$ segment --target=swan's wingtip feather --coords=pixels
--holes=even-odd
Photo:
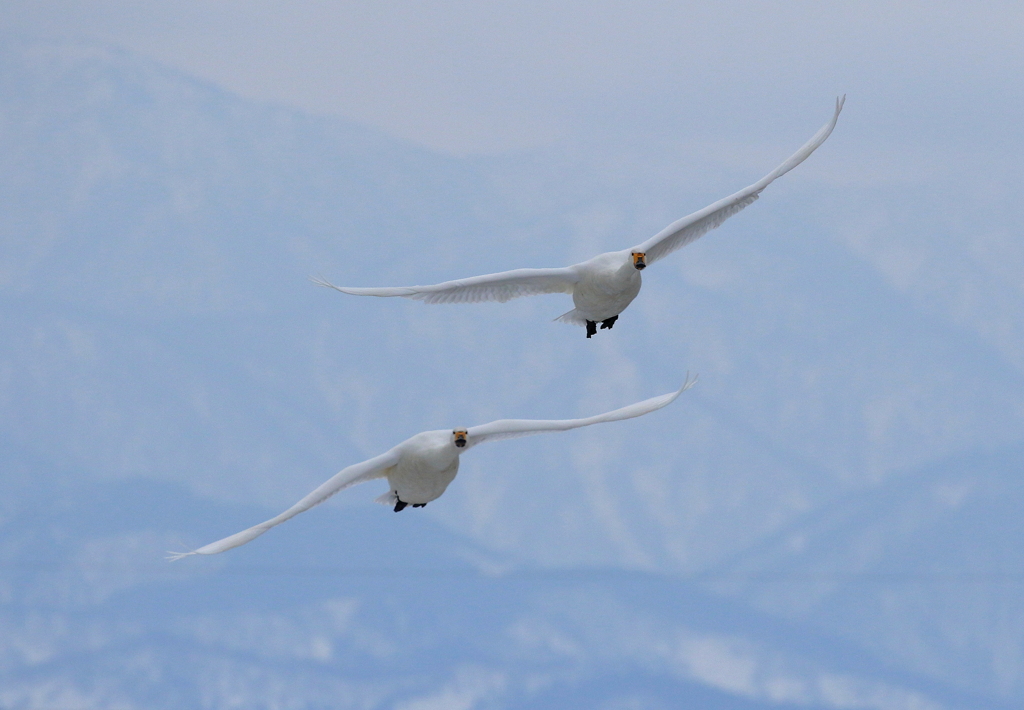
[[[188,556],[200,554],[198,551],[180,552],[167,551],[165,560],[172,562],[176,561]]]
[[[694,386],[699,379],[699,374],[695,374],[691,379],[689,371],[687,373],[684,382],[680,389],[678,390],[677,395],[682,393],[688,390]]]
[[[308,278],[313,284],[324,287],[337,289],[337,287],[322,276],[316,276],[310,275]]]
[[[352,295],[361,295],[358,290],[351,287],[344,287],[334,284],[322,276],[310,276],[309,278],[312,283],[319,286],[335,290],[344,293]]]

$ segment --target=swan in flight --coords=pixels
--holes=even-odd
[[[409,506],[422,507],[441,496],[457,474],[461,454],[480,443],[553,431],[563,431],[596,424],[638,417],[665,407],[697,382],[688,376],[679,390],[588,418],[561,420],[538,420],[504,419],[473,427],[422,432],[406,440],[381,455],[345,468],[283,513],[255,526],[192,551],[183,553],[169,553],[170,561],[197,554],[206,555],[220,553],[251,541],[273,527],[323,502],[335,494],[353,485],[374,479],[387,478],[389,491],[375,500],[393,507],[397,513]]]
[[[641,287],[641,271],[651,264],[694,241],[755,201],[769,184],[801,163],[827,139],[835,126],[846,95],[836,100],[834,115],[806,144],[773,171],[752,185],[674,222],[646,241],[629,249],[601,254],[587,261],[563,268],[520,269],[424,286],[398,287],[339,287],[322,278],[313,278],[314,283],[349,294],[385,297],[404,297],[430,303],[458,303],[488,301],[504,302],[522,296],[550,293],[572,293],[575,308],[555,320],[587,327],[587,339],[596,334],[598,323],[602,329],[612,328],[619,315],[637,296]]]

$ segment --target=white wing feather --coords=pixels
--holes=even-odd
[[[433,285],[404,287],[372,287],[368,288],[336,286],[322,278],[313,278],[314,283],[349,294],[385,297],[403,297],[422,301],[426,303],[472,303],[484,301],[494,301],[505,302],[519,297],[550,293],[572,293],[579,276],[573,267],[542,269],[522,269],[455,280]]]
[[[834,128],[845,101],[845,96],[837,98],[834,115],[809,141],[777,168],[757,182],[738,192],[674,222],[653,237],[632,249],[632,251],[645,252],[648,265],[683,247],[719,226],[727,219],[758,199],[759,194],[773,181],[793,169],[813,153],[829,136]]]
[[[183,553],[169,553],[168,559],[176,560],[186,556],[198,554],[205,555],[216,554],[239,546],[249,542],[273,527],[323,502],[337,493],[353,485],[382,476],[382,472],[397,463],[400,456],[396,448],[369,460],[345,468],[281,514],[255,526],[192,551]]]
[[[662,408],[673,402],[680,394],[693,386],[697,380],[696,376],[691,380],[688,375],[683,386],[677,391],[652,398],[605,413],[586,418],[562,420],[537,420],[511,419],[499,420],[469,428],[467,432],[468,447],[488,441],[525,436],[547,432],[568,430],[600,423],[622,420],[641,416]]]

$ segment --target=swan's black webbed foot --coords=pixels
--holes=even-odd
[[[589,340],[597,331],[597,325],[596,321],[586,320],[586,336]]]
[[[398,512],[402,511],[406,506],[407,508],[408,503],[402,501],[396,498],[396,504],[395,502],[394,512]]]
[[[601,329],[612,329],[614,324],[618,318],[618,314],[601,322]]]
[[[422,503],[424,504],[412,504],[412,507],[415,508],[421,508],[426,506],[426,503]]]

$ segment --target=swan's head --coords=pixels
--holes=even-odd
[[[453,432],[453,441],[455,446],[459,448],[463,448],[467,445],[468,433],[466,429],[455,429]]]
[[[635,251],[631,253],[632,261],[634,268],[641,272],[647,266],[646,261],[646,256],[645,252],[637,252]]]

